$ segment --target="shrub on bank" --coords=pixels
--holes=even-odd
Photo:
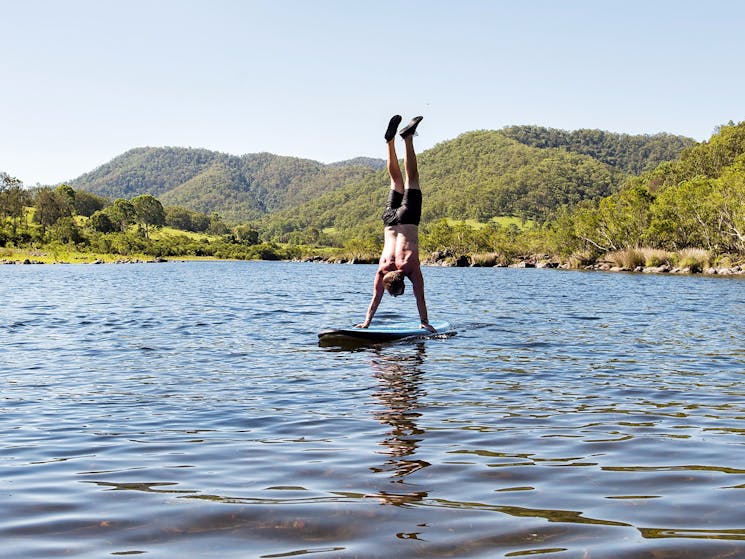
[[[478,253],[471,255],[471,265],[475,267],[492,267],[499,266],[501,267],[508,266],[511,262],[509,257],[503,253],[499,252],[490,252],[488,253]]]
[[[662,266],[667,266],[683,272],[701,273],[710,268],[713,263],[721,267],[733,267],[731,257],[724,255],[714,256],[710,251],[698,248],[688,248],[673,252],[645,247],[647,248],[630,248],[609,252],[600,256],[588,252],[576,253],[566,261],[570,268],[581,268],[591,266],[602,269],[608,269],[609,264],[623,270],[636,270],[640,268],[658,268]]]
[[[658,267],[664,265],[673,265],[674,254],[664,250],[645,247],[640,248],[628,248],[621,250],[609,252],[604,256],[606,260],[623,269],[632,270],[642,267]]]
[[[597,262],[598,254],[591,250],[584,250],[572,253],[566,260],[566,263],[570,268],[577,269],[592,265]]]
[[[628,248],[626,249],[620,250],[607,253],[605,258],[616,266],[626,270],[633,270],[640,266],[645,266],[645,257],[642,251],[636,248]]]
[[[645,259],[644,265],[648,267],[657,267],[665,265],[671,265],[673,260],[673,254],[667,251],[649,248],[640,249]]]
[[[710,254],[707,250],[696,248],[686,248],[678,252],[676,256],[676,266],[682,269],[688,269],[693,273],[699,273],[710,266]]]

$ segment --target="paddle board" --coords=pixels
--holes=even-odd
[[[318,333],[319,342],[323,345],[339,342],[375,343],[399,340],[409,338],[424,338],[445,335],[451,335],[455,333],[448,321],[436,321],[431,323],[437,332],[433,333],[420,326],[420,322],[411,322],[391,323],[371,326],[367,328],[343,328],[329,329]]]

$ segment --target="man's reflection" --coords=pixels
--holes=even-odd
[[[371,363],[378,387],[373,396],[383,404],[383,409],[373,412],[374,417],[380,422],[390,427],[385,438],[380,444],[384,448],[379,452],[390,457],[383,465],[370,468],[374,473],[389,473],[393,483],[405,484],[405,477],[430,465],[427,461],[414,459],[424,431],[418,427],[417,421],[421,415],[419,399],[426,394],[422,386],[422,366],[425,360],[425,346],[421,342],[413,347],[395,348],[390,347],[379,349],[374,355]],[[426,496],[426,492],[391,492],[381,491],[380,496],[387,502],[394,504],[403,504],[421,500]]]

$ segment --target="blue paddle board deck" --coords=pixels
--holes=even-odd
[[[334,345],[354,343],[365,344],[388,342],[413,338],[426,338],[452,336],[456,333],[448,321],[435,321],[430,324],[437,331],[433,333],[421,327],[419,322],[412,322],[394,323],[382,325],[376,325],[366,328],[358,328],[354,327],[348,328],[329,329],[318,333],[320,345]]]

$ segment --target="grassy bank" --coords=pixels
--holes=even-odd
[[[600,254],[587,251],[562,257],[548,254],[517,254],[513,252],[478,252],[458,253],[451,250],[437,251],[430,253],[420,252],[425,265],[461,267],[540,267],[568,269],[660,273],[695,273],[726,275],[745,275],[745,258],[729,255],[717,255],[703,249],[693,248],[671,251],[642,247],[614,251]],[[150,252],[109,253],[98,251],[81,250],[73,244],[53,243],[36,248],[0,247],[0,264],[73,264],[151,262],[170,260],[197,261],[226,260],[297,260],[338,263],[378,263],[379,251],[340,248],[286,245],[257,245],[250,247],[225,246],[218,238],[200,234],[192,234],[181,238],[189,238],[188,250],[172,252],[164,256]],[[173,232],[161,231],[152,241],[173,243]],[[208,247],[223,249],[212,252],[204,249]],[[196,251],[191,243],[197,243],[200,249]]]
[[[0,264],[16,263],[21,264],[25,263],[42,264],[77,264],[155,261],[153,256],[144,254],[136,254],[124,255],[90,252],[80,252],[72,250],[59,250],[4,248],[0,248]],[[183,259],[207,259],[203,258],[184,256]]]
[[[723,275],[745,275],[745,260],[742,256],[728,255],[717,255],[707,250],[698,248],[688,248],[677,251],[668,251],[652,248],[642,247],[621,250],[598,254],[588,251],[576,253],[566,257],[562,257],[545,254],[531,255],[511,258],[501,253],[478,253],[461,256],[449,255],[439,261],[430,261],[431,264],[449,266],[509,267],[543,267],[569,269],[656,273],[669,273]]]

